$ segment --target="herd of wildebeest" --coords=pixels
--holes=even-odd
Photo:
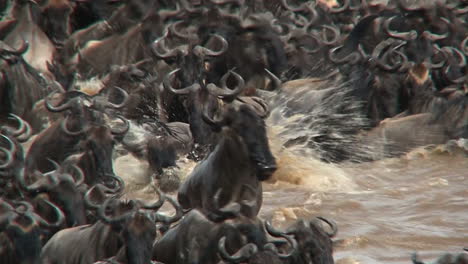
[[[429,1],[388,1],[209,0],[0,0],[0,45],[0,263],[88,264],[97,263],[265,263],[318,264],[333,263],[333,238],[337,232],[337,224],[326,218],[300,219],[283,231],[257,216],[262,204],[262,181],[270,179],[277,168],[277,163],[270,149],[265,121],[271,111],[266,97],[290,93],[299,89],[316,90],[318,99],[330,96],[327,87],[346,83],[347,95],[361,105],[356,110],[368,121],[365,126],[349,130],[347,136],[363,138],[382,137],[404,148],[468,137],[468,84],[466,60],[468,53],[468,2],[464,0]],[[123,198],[125,183],[113,170],[113,160],[126,152],[147,161],[156,181],[154,192],[157,202]],[[182,183],[166,178],[165,169],[173,167],[181,155],[197,161],[197,165]],[[468,254],[445,254],[437,263],[468,263]],[[337,150],[330,151],[325,161],[338,162],[352,159],[351,153]],[[126,135],[139,126],[145,131],[144,140],[133,141]],[[172,205],[174,213],[157,212],[164,204]],[[178,189],[177,200],[164,192]],[[318,142],[336,139],[327,136],[314,138]],[[416,140],[411,134],[423,129]],[[413,263],[423,263],[414,256]]]

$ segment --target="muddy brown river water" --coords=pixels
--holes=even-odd
[[[294,163],[289,163],[287,169],[279,169],[285,179],[289,173],[295,184],[279,181],[273,184],[265,184],[264,204],[261,214],[265,218],[273,217],[278,226],[285,226],[296,218],[323,215],[337,222],[339,229],[335,257],[336,263],[411,263],[410,258],[412,253],[417,252],[423,260],[433,260],[444,252],[461,252],[463,247],[468,244],[468,191],[466,187],[468,162],[465,152],[459,149],[451,151],[445,146],[438,146],[431,150],[416,150],[400,158],[392,158],[370,163],[334,165],[313,161],[306,165],[304,157],[279,156],[279,160],[297,161],[297,168]],[[298,177],[304,180],[297,182]]]

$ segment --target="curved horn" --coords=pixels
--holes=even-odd
[[[53,227],[58,227],[62,225],[65,219],[64,213],[63,213],[61,209],[51,202],[45,199],[42,199],[45,203],[51,207],[56,216],[56,221],[54,222],[50,222],[42,218],[42,217],[35,213],[34,214],[35,219],[39,221],[39,222],[42,226],[50,228]]]
[[[209,116],[206,105],[203,110],[202,116],[202,120],[212,128],[215,132],[219,132],[221,129],[225,124],[226,123],[224,118],[220,120],[215,120],[210,117]]]
[[[0,54],[3,55],[9,55],[20,56],[24,54],[28,49],[29,47],[29,43],[27,41],[23,40],[23,42],[19,49],[15,50],[8,50],[4,49],[0,51]]]
[[[155,223],[156,222],[160,222],[166,224],[170,224],[175,222],[181,219],[183,215],[183,211],[181,207],[172,197],[166,196],[166,200],[172,205],[176,212],[173,216],[169,216],[157,213],[154,214]]]
[[[326,45],[335,45],[339,40],[341,35],[339,29],[336,27],[328,25],[322,25],[322,37],[323,35],[321,42]],[[327,31],[327,29],[333,33],[333,38],[330,40],[327,39],[326,29]]]
[[[106,191],[113,194],[117,194],[121,193],[124,189],[125,187],[125,183],[122,178],[116,175],[112,174],[105,174],[104,177],[107,177],[111,179],[116,181],[117,185],[117,187],[115,188],[110,188],[106,186]]]
[[[217,5],[221,5],[231,3],[235,3],[239,5],[243,5],[244,4],[244,0],[208,0],[212,3]]]
[[[184,34],[180,32],[177,30],[177,26],[178,26],[181,24],[186,22],[185,20],[181,20],[173,23],[169,26],[169,30],[171,34],[182,39],[186,39],[188,40],[193,38],[194,37],[189,34]]]
[[[75,164],[71,165],[71,166],[76,172],[76,176],[73,176],[74,181],[76,186],[79,186],[84,183],[85,177],[83,170]]]
[[[373,59],[378,59],[381,55],[383,50],[384,50],[388,47],[392,45],[395,41],[392,39],[387,39],[378,43],[373,50],[371,55]]]
[[[202,57],[205,56],[219,56],[225,52],[228,48],[228,44],[226,40],[221,36],[217,34],[213,34],[216,39],[218,39],[222,46],[220,50],[218,51],[214,51],[210,49],[197,45],[194,49],[194,53],[197,54]]]
[[[106,195],[105,193],[106,191],[110,191],[110,189],[101,184],[96,184],[87,191],[86,192],[84,196],[84,201],[86,206],[91,209],[97,210],[100,208],[101,204],[97,203],[95,203],[91,200],[91,196],[93,195],[97,195],[103,200],[105,200]],[[94,193],[98,192],[97,193],[97,194]]]
[[[455,55],[458,57],[457,67],[462,68],[466,66],[466,64],[467,64],[465,55],[458,49],[457,48],[448,46],[449,47],[443,47],[441,50],[445,52],[450,54]]]
[[[377,63],[378,67],[385,71],[391,72],[395,71],[399,69],[405,64],[408,62],[408,57],[401,52],[393,49],[384,54],[384,55],[381,61],[379,59]],[[401,58],[401,61],[397,63],[396,63],[392,66],[384,62],[388,59],[386,58],[392,53],[394,53]]]
[[[278,35],[283,36],[288,35],[292,30],[292,26],[288,24],[282,23],[277,19],[275,18],[270,21],[270,25],[273,29]]]
[[[111,128],[111,133],[114,135],[123,135],[127,133],[129,131],[130,125],[129,121],[124,117],[120,115],[115,116],[124,123],[124,127],[117,130],[113,130],[115,129]]]
[[[195,8],[190,5],[187,1],[188,0],[180,0],[180,4],[181,3],[184,10],[189,13],[199,13],[203,11],[203,8],[199,7],[201,8]]]
[[[5,154],[6,158],[4,162],[2,163],[0,163],[0,169],[7,169],[12,165],[14,161],[12,153],[8,150],[2,147],[0,147],[0,152],[6,153]]]
[[[406,40],[413,40],[417,38],[417,32],[414,30],[412,30],[408,32],[399,32],[393,31],[390,29],[390,25],[394,18],[395,20],[396,16],[394,16],[389,18],[384,21],[384,31],[390,36],[394,38]]]
[[[468,36],[461,42],[460,47],[461,51],[466,55],[464,56],[468,56]]]
[[[43,174],[38,171],[36,171],[32,174],[37,177],[36,178],[35,182],[29,185],[28,186],[25,182],[24,176],[24,172],[21,172],[17,177],[21,187],[25,189],[28,192],[33,193],[42,192],[46,192],[57,186],[59,182],[59,179],[57,178],[58,174],[54,171]]]
[[[156,211],[160,209],[164,203],[166,199],[166,197],[161,191],[159,188],[156,188],[156,191],[159,197],[158,201],[155,202],[151,204],[146,204],[142,202],[141,203],[140,207],[144,209],[155,210],[157,210]]]
[[[335,236],[337,236],[336,235],[338,231],[337,224],[335,222],[328,219],[324,217],[320,216],[316,218],[326,223],[330,226],[332,231],[331,232],[327,232],[325,231],[327,235],[331,238]]]
[[[467,13],[468,13],[468,6],[463,7],[465,8],[455,8],[457,9],[453,10],[454,14],[459,15],[463,15]]]
[[[285,8],[285,9],[293,12],[297,12],[304,11],[305,9],[305,5],[303,4],[298,7],[295,7],[291,6],[288,2],[287,4],[287,0],[280,0],[280,2],[283,8]]]
[[[434,44],[433,47],[436,52],[433,53],[436,54],[442,54],[443,58],[440,63],[433,63],[432,61],[432,57],[430,63],[431,69],[438,69],[442,68],[445,64],[447,59],[447,54],[440,49],[437,44]]]
[[[413,12],[419,10],[421,10],[423,7],[419,5],[415,4],[413,7],[409,6],[407,6],[401,1],[403,0],[398,0],[397,3],[397,4],[399,8],[409,12]]]
[[[406,56],[401,52],[396,50],[407,43],[405,41],[396,45],[395,47],[391,48],[385,52],[381,59],[379,58],[382,51],[383,50],[394,43],[392,39],[387,39],[387,40],[380,42],[375,48],[372,54],[372,57],[378,67],[383,70],[391,72],[396,70],[400,68],[403,64],[406,64],[408,60]],[[391,65],[386,63],[385,61],[387,61],[388,57],[393,54],[395,54],[401,58],[401,60],[399,63],[395,63],[392,67]]]
[[[280,237],[286,239],[290,245],[291,249],[290,253],[284,254],[279,254],[278,252],[278,256],[282,259],[285,259],[290,257],[296,253],[297,249],[297,242],[293,237],[286,234],[286,233],[276,229],[267,221],[265,221],[264,224],[266,230],[271,236],[276,237]]]
[[[53,106],[50,100],[51,95],[50,95],[46,97],[45,102],[46,109],[51,112],[55,112],[55,113],[64,111],[71,108],[73,106],[74,100],[69,100],[65,103],[59,106]],[[55,91],[51,94],[53,95],[56,93],[58,93],[58,91]]]
[[[9,115],[10,115],[8,119],[15,120],[18,122],[18,127],[16,130],[6,126],[2,126],[0,129],[0,130],[5,132],[5,133],[14,137],[16,137],[24,133],[26,129],[26,123],[23,119],[18,116],[14,114],[10,113]]]
[[[232,102],[238,95],[242,93],[245,87],[245,82],[243,78],[238,74],[231,70],[230,71],[223,75],[221,79],[221,89],[214,89],[215,85],[207,85],[207,87],[210,93],[218,97],[223,100],[228,102]],[[233,89],[232,90],[228,88],[226,83],[227,79],[231,73],[237,80],[237,86]]]
[[[307,18],[302,15],[293,13],[294,14],[291,14],[290,18],[293,22],[296,27],[301,28],[307,27],[309,24],[309,22]]]
[[[181,13],[182,9],[181,10],[180,5],[178,1],[177,0],[175,10],[161,10],[163,9],[158,10],[158,13],[161,18],[163,21],[167,19],[168,18],[173,17]]]
[[[439,34],[433,33],[427,30],[422,33],[422,37],[426,38],[427,39],[432,41],[436,41],[444,39],[448,37],[449,33]]]
[[[308,29],[315,25],[319,18],[319,15],[317,11],[314,6],[310,5],[305,5],[307,9],[306,10],[310,13],[311,17],[308,21],[308,23],[306,27]]]
[[[189,92],[194,92],[200,89],[200,85],[197,83],[195,83],[190,86],[180,89],[175,89],[171,84],[172,81],[175,74],[179,71],[180,71],[180,67],[168,73],[163,80],[163,85],[164,89],[166,89],[170,92],[174,94],[181,95],[185,95],[191,93]]]
[[[446,32],[447,33],[440,34],[436,34],[429,31],[428,30],[423,32],[423,36],[432,41],[435,41],[445,39],[449,36],[450,32],[450,26],[451,22],[446,18],[445,17],[441,17],[440,19],[446,26],[445,30]]]
[[[358,52],[361,57],[364,61],[367,61],[370,57],[364,49],[364,48],[362,44],[358,44]]]
[[[47,160],[51,163],[54,168],[51,172],[54,172],[59,170],[60,168],[60,166],[57,162],[50,158],[47,158]]]
[[[310,54],[314,54],[320,51],[322,48],[323,47],[322,42],[318,37],[313,34],[308,34],[304,36],[307,37],[309,37],[314,40],[317,44],[315,49],[310,49],[307,47],[302,45],[298,47],[305,52]]]
[[[247,260],[258,252],[258,247],[254,244],[250,243],[244,246],[240,249],[233,255],[231,255],[227,252],[225,244],[226,242],[226,237],[224,236],[219,240],[218,245],[218,250],[220,254],[221,258],[224,258],[222,259],[228,261],[231,263],[239,263],[247,261]]]
[[[87,128],[85,126],[83,129],[76,131],[70,131],[67,126],[69,118],[69,116],[66,116],[61,122],[60,126],[64,133],[65,133],[70,136],[77,136],[83,134],[87,131]]]
[[[266,68],[264,69],[267,74],[267,76],[271,81],[272,83],[271,90],[278,90],[280,89],[282,85],[282,81],[273,73],[267,69]]]
[[[220,207],[219,202],[222,189],[220,188],[219,188],[213,197],[213,204],[214,210],[206,215],[207,218],[213,222],[217,223],[225,221],[225,220],[234,218],[238,216],[240,212],[241,208],[240,204],[236,202],[232,202],[223,207]]]
[[[80,160],[82,157],[84,153],[79,153],[81,154],[74,154],[70,155],[62,162],[60,167],[58,171],[63,174],[70,174],[72,177],[73,181],[76,186],[80,186],[84,182],[85,176],[83,171],[77,164]],[[70,172],[70,167],[72,171],[75,171],[75,173]]]
[[[334,14],[339,13],[341,13],[347,10],[348,8],[349,10],[350,5],[350,1],[348,0],[343,0],[343,5],[340,7],[334,7],[330,8],[330,13]]]
[[[360,60],[360,54],[357,52],[353,52],[342,58],[338,58],[336,54],[335,54],[337,50],[341,49],[343,46],[341,45],[329,50],[328,54],[329,60],[336,64],[342,64],[346,63],[355,64]]]
[[[169,50],[165,47],[164,42],[167,32],[166,34],[159,38],[154,41],[151,47],[152,52],[154,53],[156,57],[163,59],[167,59],[170,58],[175,57],[180,53],[186,53],[180,48],[176,48]],[[161,53],[157,48],[162,48],[160,49],[164,51]]]
[[[126,220],[126,219],[134,214],[139,209],[136,202],[132,200],[129,202],[132,207],[133,208],[129,211],[119,216],[111,217],[106,214],[106,210],[110,202],[116,200],[116,199],[115,195],[105,200],[105,202],[99,207],[98,212],[98,217],[104,222],[108,224],[114,224],[119,223]]]
[[[12,153],[12,154],[17,152],[17,147],[15,143],[7,136],[2,134],[0,134],[0,137],[5,139],[8,143],[11,146],[8,149],[8,151]]]
[[[443,76],[452,83],[455,84],[460,84],[464,82],[467,77],[464,75],[458,78],[454,79],[452,77],[451,78],[449,73],[452,67],[449,64],[449,66],[445,68],[442,72]]]
[[[127,92],[123,89],[119,87],[115,86],[114,88],[118,91],[120,92],[123,97],[122,102],[118,103],[118,104],[110,102],[107,102],[107,106],[116,109],[120,109],[125,106],[128,100],[129,96]]]

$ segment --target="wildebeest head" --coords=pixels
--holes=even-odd
[[[211,64],[212,69],[207,76],[210,82],[218,82],[224,72],[234,68],[243,76],[248,84],[249,88],[244,91],[248,96],[254,94],[258,85],[250,85],[250,81],[258,80],[262,81],[265,74],[265,68],[279,76],[287,67],[287,61],[286,54],[283,43],[272,27],[270,22],[271,18],[267,17],[264,13],[251,15],[244,19],[238,14],[225,13],[217,6],[201,18],[202,22],[197,32],[203,43],[209,43],[212,34],[220,34],[229,42],[229,46],[224,54],[214,59]]]
[[[441,256],[434,262],[432,263],[439,264],[464,264],[468,263],[468,254],[466,253],[461,253],[456,255],[454,254],[446,253]],[[426,264],[425,262],[419,259],[418,255],[415,252],[412,256],[412,263],[415,264]],[[467,251],[466,248],[465,251]]]
[[[157,47],[165,47],[161,44],[165,39],[160,39],[155,42],[154,50],[158,57],[168,60],[175,58],[179,68],[169,73],[163,80],[164,89],[173,94],[183,101],[183,108],[187,115],[185,118],[175,111],[174,112],[168,111],[169,115],[174,114],[179,116],[171,121],[178,121],[190,123],[190,129],[195,143],[205,146],[212,142],[212,136],[209,129],[203,122],[201,117],[202,111],[202,105],[208,105],[209,111],[212,112],[217,108],[217,100],[208,93],[208,85],[206,83],[206,74],[207,72],[205,62],[208,57],[220,56],[227,48],[227,42],[220,36],[215,36],[222,46],[220,50],[214,51],[199,45],[189,45],[189,49],[185,50],[180,47],[167,51],[163,54],[156,50]],[[179,83],[179,87],[185,87],[180,89],[174,89],[172,83],[177,75]],[[183,100],[180,96],[184,96]]]
[[[268,241],[262,222],[257,219],[253,220],[242,221],[239,223],[235,223],[235,231],[221,238],[218,243],[218,249],[220,257],[229,263],[268,264],[266,263],[279,264],[295,255],[297,250],[297,243],[293,237],[287,235],[283,232],[273,229],[269,223],[265,223],[265,227],[269,234],[279,238],[285,239],[290,248],[287,253],[279,252],[278,249],[274,243]],[[233,248],[239,248],[239,245],[243,245],[233,254],[229,254],[228,251],[233,251]],[[240,219],[233,219],[234,223]],[[228,242],[232,245],[229,245],[225,242]]]
[[[10,114],[10,119],[15,119],[18,123],[18,127],[14,128],[11,126],[0,126],[0,141],[5,148],[2,147],[2,151],[5,157],[3,161],[4,161],[0,167],[0,175],[7,177],[12,177],[16,175],[20,172],[24,165],[24,161],[25,155],[23,147],[19,144],[26,142],[31,136],[31,128],[28,123],[16,115]],[[7,143],[4,145],[3,142]]]
[[[42,14],[38,23],[47,35],[53,42],[57,46],[61,46],[64,42],[69,36],[71,32],[70,23],[70,15],[73,11],[73,7],[69,0],[49,0],[46,6],[41,9],[43,9]]]
[[[156,235],[156,223],[159,222],[169,225],[174,222],[179,220],[183,215],[181,208],[172,198],[166,196],[157,190],[160,198],[155,202],[150,204],[146,204],[140,201],[133,200],[127,201],[118,201],[113,197],[108,198],[99,208],[98,213],[101,220],[106,223],[111,225],[114,230],[120,232],[125,249],[125,256],[128,263],[142,264],[150,262],[152,255],[152,248]],[[168,216],[156,212],[163,204],[167,200],[175,208],[176,212],[174,216]],[[111,216],[106,212],[109,205],[112,205],[113,215]],[[139,210],[141,209],[152,210],[151,212]],[[121,255],[123,252],[119,252]]]
[[[112,159],[112,155],[115,142],[110,129],[106,126],[102,125],[100,126],[94,126],[89,129],[87,138],[80,143],[81,148],[84,152],[84,155],[80,162],[80,166],[88,172],[86,182],[93,185],[98,179],[102,179],[109,175],[114,175]]]
[[[0,254],[0,260],[4,263],[15,263],[34,264],[39,263],[41,249],[42,245],[41,238],[41,227],[58,227],[64,220],[62,212],[53,204],[43,199],[43,203],[49,207],[54,211],[54,222],[50,222],[34,211],[32,205],[26,202],[19,202],[15,204],[11,204],[4,200],[0,200],[0,236],[2,240],[2,251]]]
[[[69,227],[86,224],[85,208],[83,201],[83,196],[79,188],[84,180],[84,175],[81,169],[76,166],[76,160],[80,157],[72,156],[63,162],[61,166],[60,166],[54,162],[52,162],[56,168],[53,171],[43,174],[39,172],[34,173],[35,178],[32,183],[27,183],[23,173],[18,176],[21,187],[27,192],[32,195],[40,193],[45,193],[56,205],[60,207],[65,214],[66,218],[66,226]]]
[[[401,18],[398,20],[394,20],[398,17],[391,17],[384,22],[384,29],[388,36],[394,38],[403,40],[407,42],[405,49],[409,60],[417,64],[421,63],[433,56],[433,43],[440,40],[447,38],[448,34],[437,34],[425,29],[427,21],[418,17],[409,19],[405,18]],[[392,24],[396,24],[397,30],[391,30]],[[441,20],[445,22],[446,20]]]
[[[331,238],[335,236],[337,232],[337,228],[335,223],[322,217],[318,217],[310,221],[299,220],[287,229],[286,233],[294,236],[294,237],[298,243],[299,253],[295,258],[295,263],[327,263],[331,264],[334,263],[333,256],[333,243]],[[322,221],[331,226],[332,231],[330,232],[326,231],[322,226]]]
[[[0,115],[3,116],[9,113],[13,113],[21,116],[24,120],[28,121],[36,132],[42,125],[38,116],[34,114],[32,110],[36,102],[43,98],[49,89],[46,85],[45,79],[39,73],[39,72],[28,64],[23,57],[29,49],[29,43],[23,40],[21,47],[15,49],[7,47],[4,43],[0,43],[1,48],[0,53],[1,62],[6,62],[2,66],[2,70],[0,82]]]
[[[136,213],[129,221],[126,226],[123,232],[123,236],[126,241],[126,250],[127,258],[129,263],[142,263],[140,264],[147,263],[151,260],[152,254],[152,246],[154,241],[156,237],[156,226],[154,222],[150,220],[147,216],[141,213]]]
[[[205,113],[203,115],[204,121],[208,123],[215,131],[219,131],[224,127],[228,128],[223,135],[228,136],[233,136],[238,137],[246,149],[249,157],[253,165],[257,171],[257,176],[261,181],[268,179],[273,174],[277,167],[275,158],[271,152],[268,141],[265,122],[257,113],[253,108],[245,104],[242,104],[236,107],[234,106],[228,106],[221,120],[214,120]]]
[[[46,104],[48,111],[56,112],[69,111],[65,118],[60,121],[60,126],[51,127],[48,129],[55,129],[54,132],[49,131],[49,134],[55,133],[57,137],[65,141],[63,146],[59,149],[52,150],[49,157],[60,162],[68,155],[73,153],[84,152],[79,164],[86,176],[86,183],[93,184],[100,178],[106,177],[110,175],[114,175],[112,167],[112,155],[115,139],[128,131],[129,127],[128,120],[118,115],[114,115],[125,124],[116,129],[117,124],[112,127],[106,124],[106,116],[113,118],[114,116],[108,108],[113,108],[117,109],[122,107],[126,104],[127,93],[121,89],[117,89],[122,92],[123,98],[121,103],[111,103],[104,95],[90,96],[78,91],[70,91],[65,94],[65,102],[55,106],[47,99]],[[37,147],[34,145],[30,148],[36,150],[43,145],[57,140],[57,138],[44,139],[39,142]],[[44,133],[44,137],[48,135]],[[56,132],[57,129],[60,133]],[[70,138],[70,140],[64,140]]]

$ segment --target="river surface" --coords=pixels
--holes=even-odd
[[[339,231],[336,239],[337,243],[334,256],[337,263],[411,263],[410,256],[416,252],[424,260],[433,260],[445,252],[459,253],[468,243],[468,189],[466,189],[468,160],[465,152],[457,148],[453,152],[445,146],[438,146],[431,150],[416,150],[402,157],[358,164],[327,164],[288,154],[277,154],[280,164],[286,159],[288,164],[285,169],[279,168],[283,179],[291,178],[291,182],[283,181],[264,185],[264,205],[260,214],[266,218],[273,217],[276,226],[286,226],[297,218],[307,218],[320,215],[334,220],[338,225]]]
[[[309,219],[315,216],[324,216],[335,221],[339,227],[334,255],[336,263],[342,264],[353,263],[375,264],[380,263],[411,263],[411,254],[418,253],[421,259],[429,263],[445,252],[460,253],[468,244],[468,171],[468,142],[463,139],[455,140],[443,145],[435,145],[420,147],[398,157],[380,159],[376,161],[329,163],[323,161],[314,149],[310,149],[310,145],[296,145],[292,147],[283,147],[285,142],[298,135],[310,135],[322,130],[306,124],[289,129],[292,123],[304,121],[298,115],[278,116],[278,111],[290,110],[287,103],[279,103],[273,109],[267,123],[271,149],[278,161],[278,169],[271,180],[264,183],[264,203],[259,216],[271,220],[276,227],[285,228],[299,218]],[[125,170],[116,168],[116,173],[131,176],[126,178],[128,195],[133,198],[150,199],[155,193],[149,189],[146,181],[131,183],[138,178],[129,175],[128,165],[133,163],[134,171],[141,170],[140,166],[130,160],[125,162]],[[178,164],[181,168],[180,173],[185,177],[196,164],[182,159]],[[331,106],[316,104],[321,108],[330,114]],[[299,101],[308,97],[303,94],[293,93]],[[329,100],[335,107],[341,100]],[[339,129],[329,133],[340,133]]]

